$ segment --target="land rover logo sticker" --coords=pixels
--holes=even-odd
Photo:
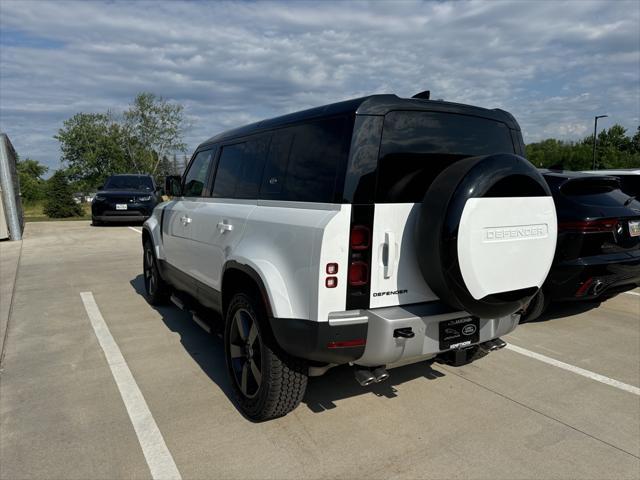
[[[548,224],[535,224],[531,225],[522,225],[484,228],[483,241],[486,242],[499,242],[525,240],[544,238],[548,236]]]
[[[472,324],[467,324],[469,325],[465,325],[462,329],[462,333],[467,336],[473,335],[476,331],[476,326]]]

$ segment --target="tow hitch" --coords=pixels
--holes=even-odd
[[[500,338],[496,338],[479,344],[464,348],[449,351],[442,353],[435,358],[437,362],[452,366],[460,366],[465,365],[485,356],[489,353],[503,348],[508,344]]]

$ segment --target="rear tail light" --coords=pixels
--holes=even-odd
[[[585,295],[592,284],[593,282],[593,278],[589,277],[579,288],[575,293],[575,297],[581,297]]]
[[[560,231],[569,232],[589,233],[608,232],[615,232],[619,223],[617,219],[605,219],[603,220],[591,220],[585,221],[565,222],[559,223],[558,227]]]
[[[361,225],[353,225],[351,232],[350,245],[353,250],[364,250],[368,248],[370,244],[371,234],[369,228],[365,226]]]
[[[349,254],[346,269],[346,306],[348,310],[369,308],[370,300],[370,285],[373,238],[374,204],[359,204],[352,206],[351,215],[351,224],[349,234]]]
[[[366,339],[353,339],[355,340],[336,341],[328,342],[327,347],[328,349],[343,348],[358,347],[366,345]]]
[[[349,284],[352,286],[360,286],[364,285],[368,283],[368,277],[369,269],[368,264],[362,261],[357,261],[351,263],[349,267],[348,278]]]

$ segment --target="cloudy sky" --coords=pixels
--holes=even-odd
[[[21,156],[35,158],[55,169],[59,164],[59,147],[53,136],[64,120],[78,112],[122,112],[138,92],[149,91],[183,104],[190,127],[185,136],[190,149],[213,134],[248,122],[314,106],[373,93],[394,93],[406,97],[429,88],[435,98],[510,110],[522,125],[526,143],[549,137],[575,139],[589,134],[595,113],[611,115],[600,124],[605,127],[617,122],[634,131],[640,120],[640,1],[473,1],[333,3],[276,2],[156,2],[38,1],[0,0],[0,129],[8,134]]]

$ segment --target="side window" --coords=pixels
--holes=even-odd
[[[212,193],[212,197],[225,198],[256,199],[264,166],[267,135],[262,135],[242,143],[224,146],[221,153]]]
[[[244,143],[239,144],[224,146],[221,152],[212,193],[212,197],[233,198],[238,180],[244,151]]]
[[[348,134],[346,116],[319,120],[277,131],[274,135],[270,150],[261,191],[263,198],[283,200],[328,203],[335,202],[336,183],[340,172],[345,170],[350,138]]]
[[[197,197],[202,196],[205,185],[207,181],[207,176],[210,164],[211,154],[212,150],[205,150],[198,153],[192,161],[184,178],[183,189],[183,196],[188,197]]]
[[[268,154],[267,163],[265,167],[261,189],[261,195],[265,198],[277,198],[282,191],[286,174],[292,144],[294,136],[293,128],[285,128],[277,131],[273,134]]]

